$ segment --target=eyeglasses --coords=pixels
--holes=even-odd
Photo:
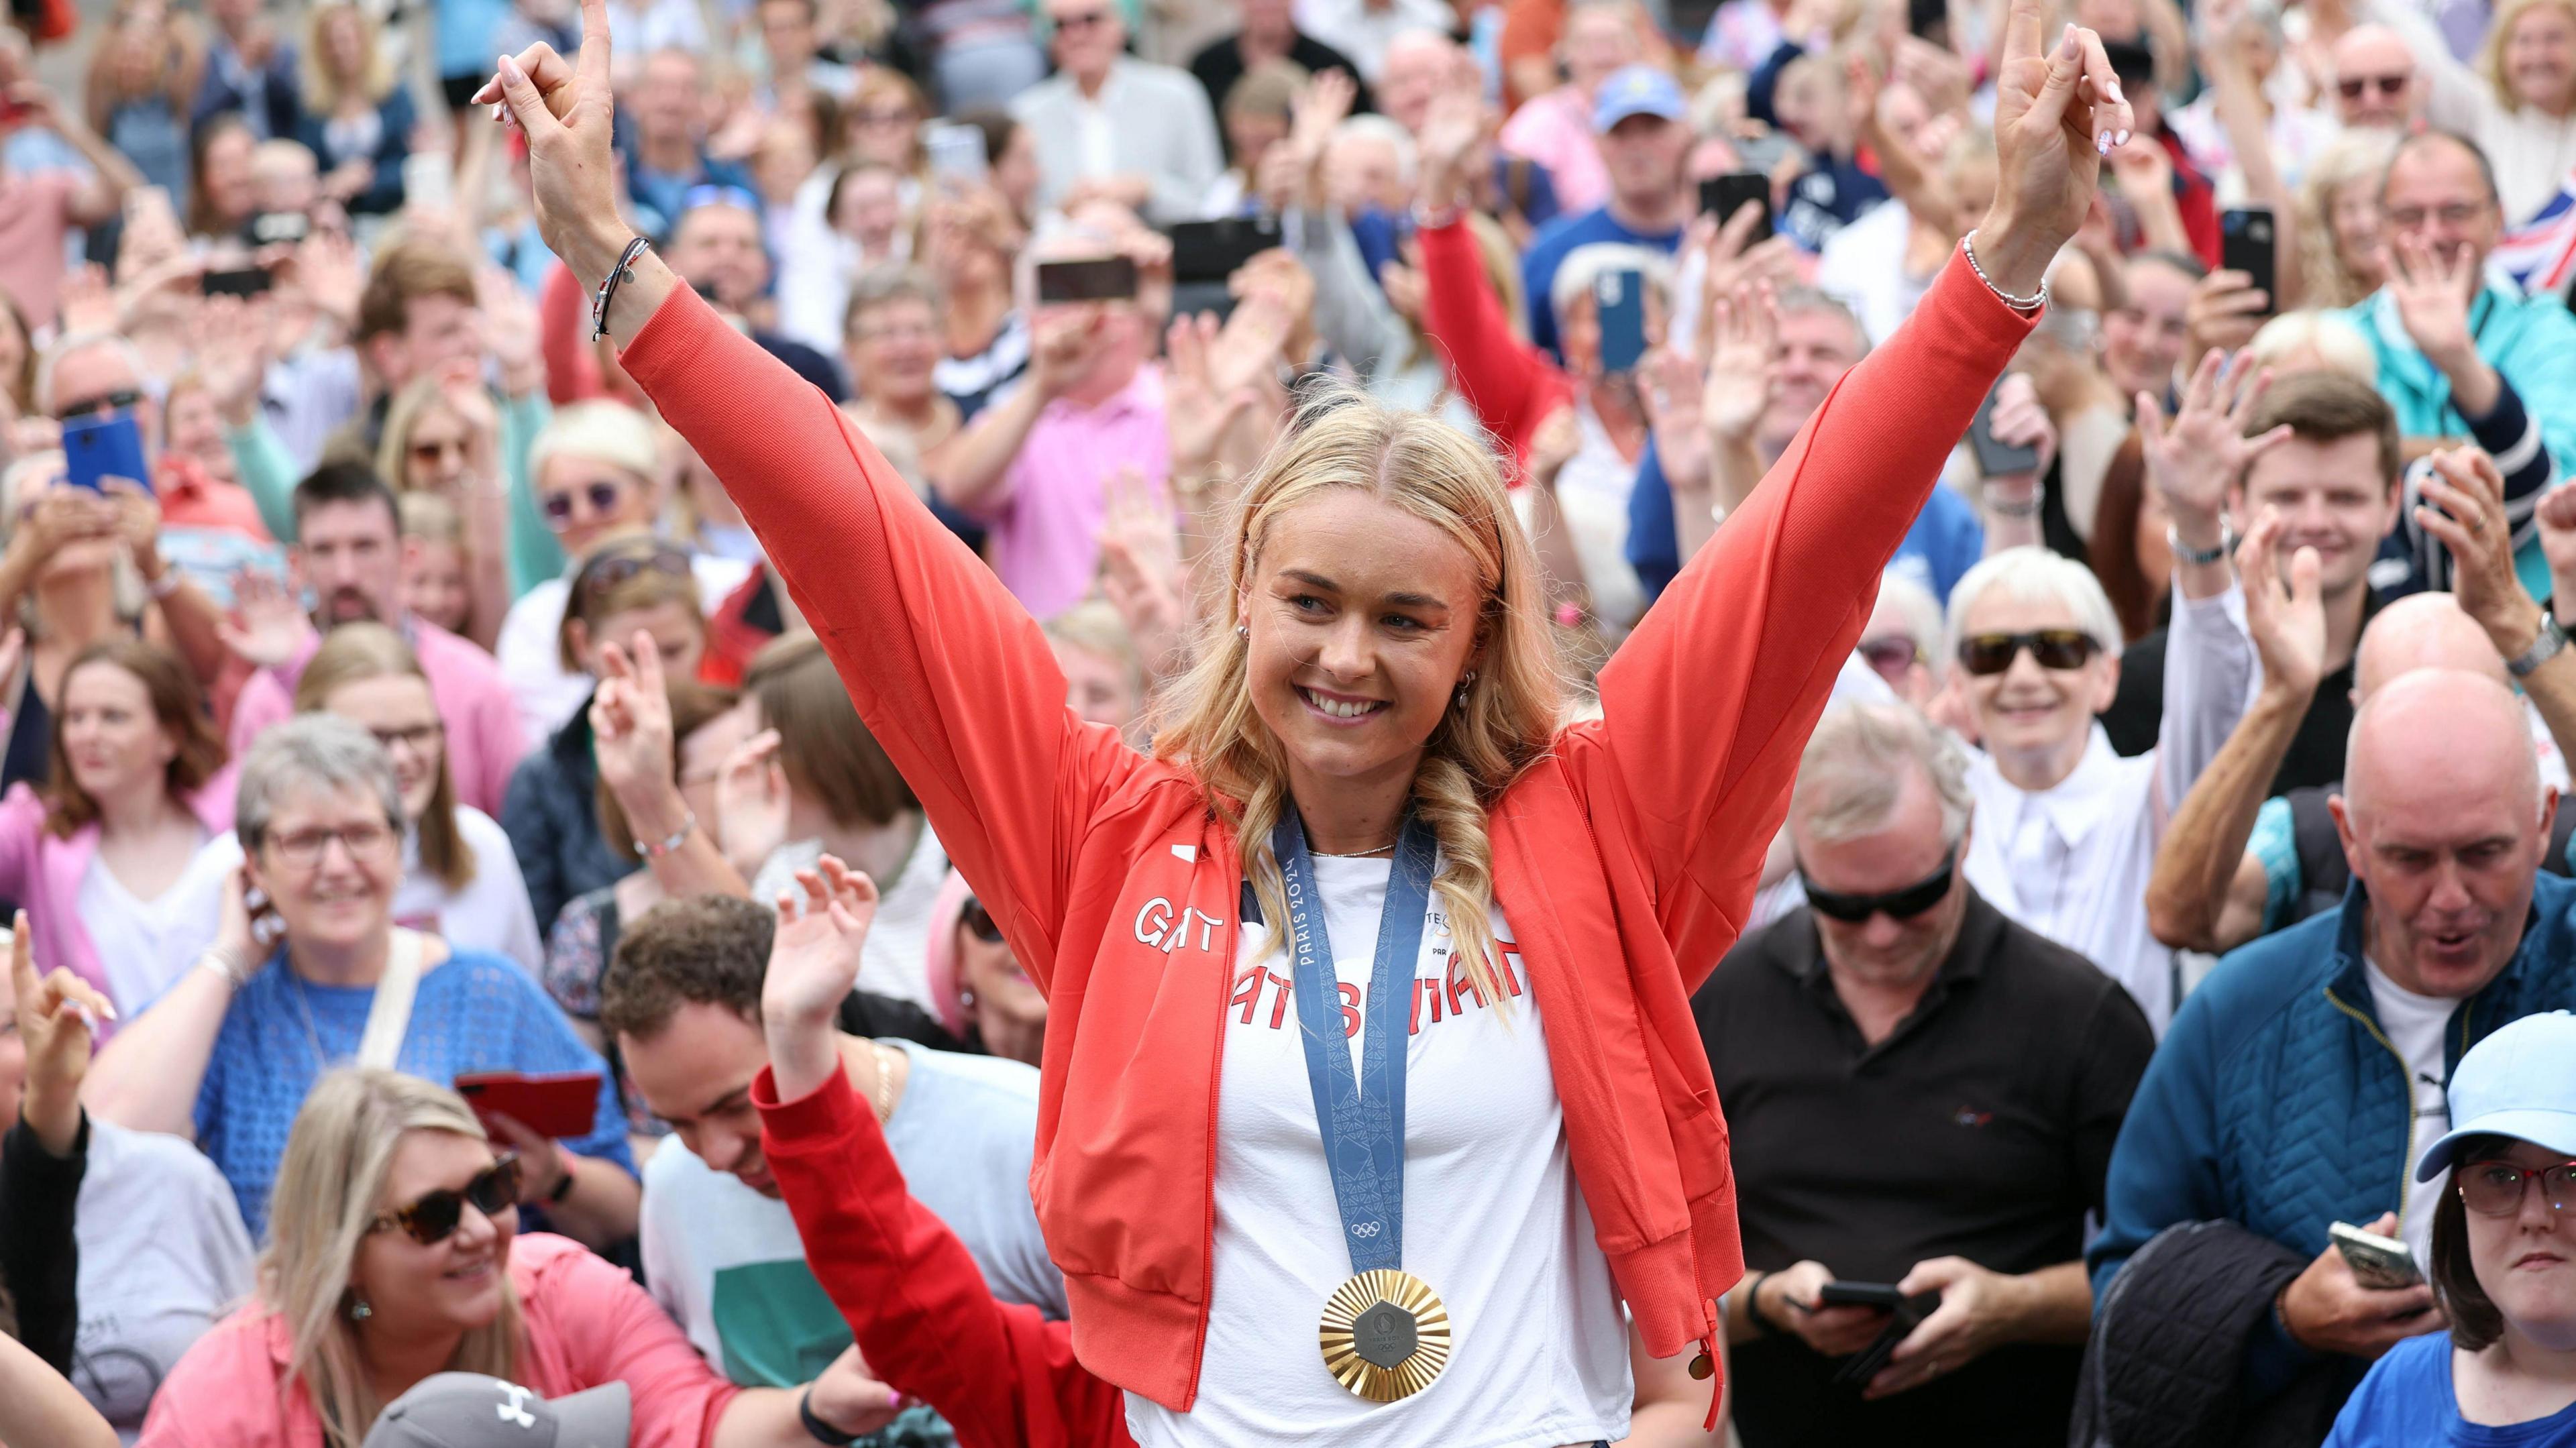
[[[273,838],[270,842],[282,860],[296,868],[311,868],[321,861],[331,842],[341,843],[353,859],[365,859],[375,856],[385,849],[395,837],[389,823],[364,822],[336,828],[316,828]]]
[[[2553,1212],[2564,1213],[2571,1209],[2571,1198],[2576,1198],[2576,1161],[2543,1168],[2526,1168],[2505,1160],[2489,1160],[2465,1164],[2455,1174],[2455,1187],[2466,1209],[2487,1217],[2508,1217],[2519,1213],[2530,1181],[2539,1181],[2543,1200]]]
[[[451,452],[461,457],[467,455],[469,450],[466,440],[460,439],[422,439],[413,441],[408,451],[415,460],[433,464]]]
[[[1846,894],[1822,890],[1810,884],[1804,889],[1811,908],[1831,919],[1850,924],[1865,924],[1874,914],[1884,914],[1897,923],[1911,920],[1938,904],[1949,893],[1956,864],[1955,844],[1946,854],[1940,868],[1922,881],[1891,891],[1874,894]]]
[[[854,125],[866,127],[902,127],[916,124],[916,117],[908,107],[894,109],[861,111],[854,114],[851,119]]]
[[[586,499],[592,514],[603,514],[614,510],[618,505],[624,490],[622,484],[607,480],[595,480],[584,488],[544,494],[541,503],[542,509],[550,524],[560,524],[570,520],[578,504]]]
[[[55,416],[58,421],[67,422],[92,416],[127,411],[136,407],[143,399],[143,393],[133,389],[122,389],[99,396],[62,404],[56,409]]]
[[[488,1218],[515,1207],[521,1191],[522,1165],[516,1153],[502,1153],[489,1168],[473,1177],[463,1189],[439,1189],[426,1193],[406,1207],[374,1217],[368,1225],[369,1234],[398,1229],[423,1246],[435,1245],[452,1235],[461,1223],[464,1205],[470,1204]]]
[[[578,590],[587,598],[598,598],[648,570],[674,577],[689,577],[692,571],[689,558],[677,549],[656,547],[648,551],[624,551],[607,553],[596,557],[584,567],[577,581]]]
[[[712,205],[730,206],[747,211],[757,218],[765,213],[759,196],[742,186],[725,184],[700,184],[689,187],[682,195],[681,209],[683,213]]]
[[[2358,100],[2374,89],[2383,96],[2393,98],[2402,94],[2412,82],[2412,74],[2385,74],[2373,76],[2353,76],[2338,78],[2338,90],[2344,99]]]
[[[1002,930],[976,898],[969,897],[962,908],[961,922],[975,938],[987,944],[1001,944],[1005,940]]]
[[[1877,639],[1865,639],[1856,646],[1856,651],[1870,668],[1892,683],[1900,683],[1911,668],[1921,657],[1921,651],[1912,639],[1899,636],[1890,636]]]
[[[2102,647],[2091,636],[2078,630],[2057,629],[2031,632],[1978,634],[1960,640],[1957,660],[1972,676],[1987,677],[2007,672],[2021,652],[2028,649],[2041,668],[2062,671],[2082,668]]]
[[[400,729],[373,729],[369,731],[390,754],[398,747],[407,750],[416,756],[429,754],[443,739],[443,722],[434,722]]]
[[[2390,208],[2385,211],[2385,219],[2400,231],[2419,229],[2429,219],[2437,220],[2446,227],[2458,228],[2471,224],[2487,214],[2489,208],[2487,203],[2453,203],[2434,208],[2411,206]]]

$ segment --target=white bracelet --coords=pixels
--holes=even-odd
[[[248,973],[221,947],[210,946],[199,958],[200,968],[215,974],[225,981],[230,990],[237,994],[248,982]]]
[[[2045,276],[2037,293],[2027,298],[2018,297],[2003,290],[1984,270],[1973,248],[1976,233],[1973,229],[1961,242],[1961,249],[1974,273],[1996,297],[2015,310],[2027,314],[2043,308],[2050,292]]]

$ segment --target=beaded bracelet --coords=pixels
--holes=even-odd
[[[2037,293],[2027,298],[2016,296],[2003,290],[1984,270],[1974,250],[1973,243],[1977,234],[1973,231],[1961,240],[1961,248],[1973,272],[1997,298],[2017,311],[2025,313],[2035,312],[2045,305],[2048,297],[2048,285],[2044,277]]]
[[[607,316],[616,290],[621,283],[632,278],[631,265],[651,244],[647,238],[639,236],[631,239],[622,250],[617,262],[603,280],[594,296],[592,311],[593,329],[591,340],[596,341],[608,336]]]

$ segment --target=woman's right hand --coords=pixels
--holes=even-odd
[[[236,571],[233,578],[234,607],[228,616],[219,616],[215,625],[219,640],[236,656],[256,668],[277,668],[292,660],[316,632],[299,598],[271,573],[247,567]]]
[[[573,269],[587,291],[598,287],[633,234],[620,217],[616,199],[610,66],[611,48],[606,0],[583,0],[581,38],[577,60],[569,63],[544,41],[499,60],[498,75],[474,95],[475,104],[495,104],[526,133],[536,218],[543,240]]]
[[[790,802],[786,777],[778,756],[782,740],[776,729],[768,727],[737,744],[720,765],[713,792],[718,821],[715,833],[727,858],[748,880],[787,839]]]
[[[225,958],[237,980],[246,978],[258,963],[261,953],[257,935],[258,912],[249,904],[252,891],[248,864],[236,865],[227,876],[217,932],[212,949]]]
[[[589,712],[594,738],[594,754],[601,778],[632,816],[642,793],[656,784],[676,794],[674,730],[657,647],[647,633],[639,630],[630,648],[610,641],[602,650],[602,673]]]
[[[2129,136],[2134,119],[2097,33],[2069,24],[2052,50],[2043,43],[2045,0],[2011,0],[1996,82],[1995,136],[1998,155],[1998,185],[1994,202],[1975,232],[1975,256],[1995,286],[2016,296],[2036,293],[2056,253],[2083,223],[2097,189],[2103,155]]]

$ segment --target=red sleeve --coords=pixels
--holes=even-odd
[[[1603,718],[1570,738],[1567,757],[1625,802],[1618,822],[1655,874],[1661,922],[1693,990],[1732,942],[1749,908],[1766,848],[1784,817],[1789,784],[1836,676],[1872,610],[1881,571],[1906,534],[1983,397],[2034,323],[2005,307],[1955,255],[1904,327],[1843,378],[1749,497],[1680,573],[1598,676]],[[1583,734],[1607,742],[1607,762],[1579,742]]]
[[[932,1406],[951,1425],[964,1448],[1048,1448],[1129,1444],[1122,1392],[1076,1363],[1068,1324],[1045,1321],[1033,1307],[996,1301],[967,1251],[940,1219],[910,1197],[875,1117],[841,1073],[796,1103],[778,1105],[773,1076],[765,1067],[752,1091],[763,1121],[763,1151],[798,1227],[813,1274],[845,1318],[872,1372],[891,1386]]]
[[[1534,346],[1512,335],[1500,301],[1484,273],[1481,254],[1464,218],[1442,227],[1426,228],[1419,233],[1425,285],[1425,330],[1441,348],[1456,386],[1484,426],[1509,447],[1517,469],[1540,422],[1572,397],[1569,381]]]
[[[559,262],[548,270],[540,289],[538,305],[541,353],[546,369],[549,401],[558,406],[605,395],[596,355],[587,341],[591,323],[588,298],[569,268]]]
[[[1066,683],[1036,622],[829,400],[684,288],[675,288],[624,355],[622,364],[737,500],[778,576],[821,639],[863,720],[921,800],[944,848],[1010,933],[1017,957],[1044,990],[1053,979],[1074,844],[1102,790],[1144,762],[1109,730],[1085,729],[1066,707]]]

